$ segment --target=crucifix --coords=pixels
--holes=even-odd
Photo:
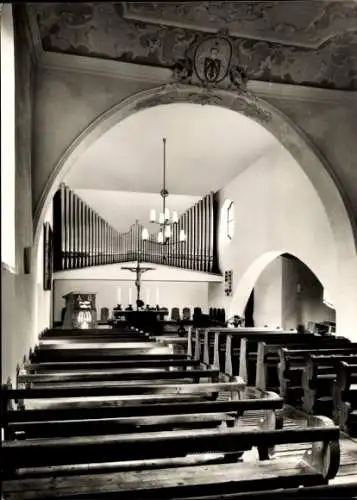
[[[155,270],[155,268],[149,267],[144,267],[140,265],[140,260],[141,252],[139,251],[138,253],[137,262],[135,266],[129,266],[121,267],[121,269],[130,271],[136,273],[135,285],[137,290],[137,303],[140,299],[141,281],[141,275],[148,271]],[[137,310],[138,308],[138,304],[137,306]]]

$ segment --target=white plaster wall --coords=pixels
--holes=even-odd
[[[33,181],[33,206],[36,207],[46,183],[52,171],[64,152],[81,132],[96,118],[122,100],[142,90],[148,89],[156,86],[157,84],[143,79],[139,81],[92,74],[45,68],[38,68],[36,79],[34,117],[34,147],[33,151],[35,165]],[[53,124],[57,125],[53,131]]]
[[[62,309],[65,305],[64,295],[70,292],[81,292],[96,293],[97,307],[98,318],[100,315],[100,308],[107,307],[111,313],[113,307],[117,305],[119,300],[126,307],[129,302],[135,307],[136,291],[134,280],[122,280],[110,279],[104,280],[88,279],[84,280],[76,279],[70,279],[64,280],[56,279],[54,283],[54,317],[55,321],[60,321]],[[149,304],[155,306],[158,302],[160,306],[167,306],[170,312],[172,307],[179,307],[181,311],[183,307],[191,307],[193,312],[193,307],[201,307],[203,312],[208,312],[208,286],[207,282],[182,281],[155,281],[144,281],[141,290],[141,296],[146,304],[149,300]]]
[[[286,150],[282,146],[278,145],[243,172],[220,192],[220,206],[227,197],[235,202],[235,232],[232,240],[228,244],[220,237],[219,248],[221,270],[233,269],[233,297],[226,297],[223,292],[224,285],[211,285],[209,292],[209,306],[224,307],[230,313],[243,313],[247,299],[259,276],[266,266],[281,254],[286,252],[296,256],[310,268],[327,289],[333,301],[339,293],[338,284],[338,264],[334,238],[324,208],[312,185],[300,167]]]
[[[12,11],[12,3],[3,4],[3,10],[0,16],[1,54],[1,121],[2,125],[1,130],[1,240],[1,262],[6,264],[10,268],[14,270],[16,266],[15,231],[15,89],[15,65],[14,42],[14,31]]]
[[[282,297],[283,269],[282,257],[279,257],[266,267],[259,277],[254,289],[254,320],[256,325],[261,326],[268,326],[274,328],[278,327],[282,328],[283,324]]]
[[[27,42],[26,25],[22,24],[22,19],[17,17],[18,5],[13,3],[12,5],[4,5],[4,9],[13,9],[14,13],[15,57],[15,86],[12,90],[16,93],[15,106],[15,124],[8,116],[1,127],[7,129],[7,133],[15,133],[15,214],[4,213],[11,220],[13,216],[15,220],[15,270],[2,265],[1,276],[1,334],[2,364],[1,368],[2,380],[4,384],[9,376],[14,384],[16,365],[22,361],[23,356],[28,354],[29,348],[34,346],[37,336],[34,329],[35,287],[35,278],[33,266],[30,274],[25,274],[24,263],[24,249],[32,245],[33,230],[32,219],[31,163],[32,159],[31,155],[32,133],[31,129],[32,117],[32,83],[33,69],[31,61],[31,54]],[[7,184],[5,178],[2,183],[2,188],[12,190],[11,183]],[[11,140],[6,146],[8,152],[13,146]]]
[[[54,278],[60,280],[108,280],[112,279],[119,280],[130,280],[134,276],[131,271],[123,270],[122,267],[126,267],[136,265],[136,262],[125,262],[127,263],[106,265],[66,271],[62,271],[54,273]],[[143,263],[142,267],[151,267],[154,269],[142,275],[142,281],[164,281],[197,282],[222,282],[222,276],[201,272],[193,271],[155,264]]]

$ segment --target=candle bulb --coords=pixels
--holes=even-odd
[[[171,228],[170,226],[166,226],[165,229],[165,238],[170,238],[171,236]]]
[[[173,211],[172,216],[172,222],[174,223],[178,223],[178,215],[176,211]]]
[[[150,212],[150,222],[155,222],[156,220],[156,211],[155,209],[151,209]]]
[[[170,218],[170,212],[168,208],[165,208],[164,217],[167,222]]]
[[[162,224],[164,223],[165,216],[164,213],[161,212],[159,215],[159,223]]]
[[[158,243],[163,243],[164,238],[163,237],[163,233],[160,231],[158,234],[157,241],[158,239]]]

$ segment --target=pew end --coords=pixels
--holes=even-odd
[[[330,439],[314,442],[312,444],[311,450],[307,450],[302,460],[310,467],[323,476],[326,481],[334,478],[339,470],[340,462],[340,451],[339,436],[335,439]],[[311,415],[308,418],[308,426],[316,428],[330,428],[334,426],[333,421],[327,417]]]

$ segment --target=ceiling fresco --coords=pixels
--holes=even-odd
[[[185,58],[187,52],[202,33],[215,33],[220,29],[228,30],[234,53],[241,67],[245,68],[248,79],[282,83],[288,83],[343,90],[357,90],[357,0],[323,1],[319,0],[297,1],[202,2],[140,3],[119,2],[87,3],[42,3],[28,4],[28,9],[36,20],[43,48],[47,51],[94,57],[161,67],[174,68],[178,60]]]

